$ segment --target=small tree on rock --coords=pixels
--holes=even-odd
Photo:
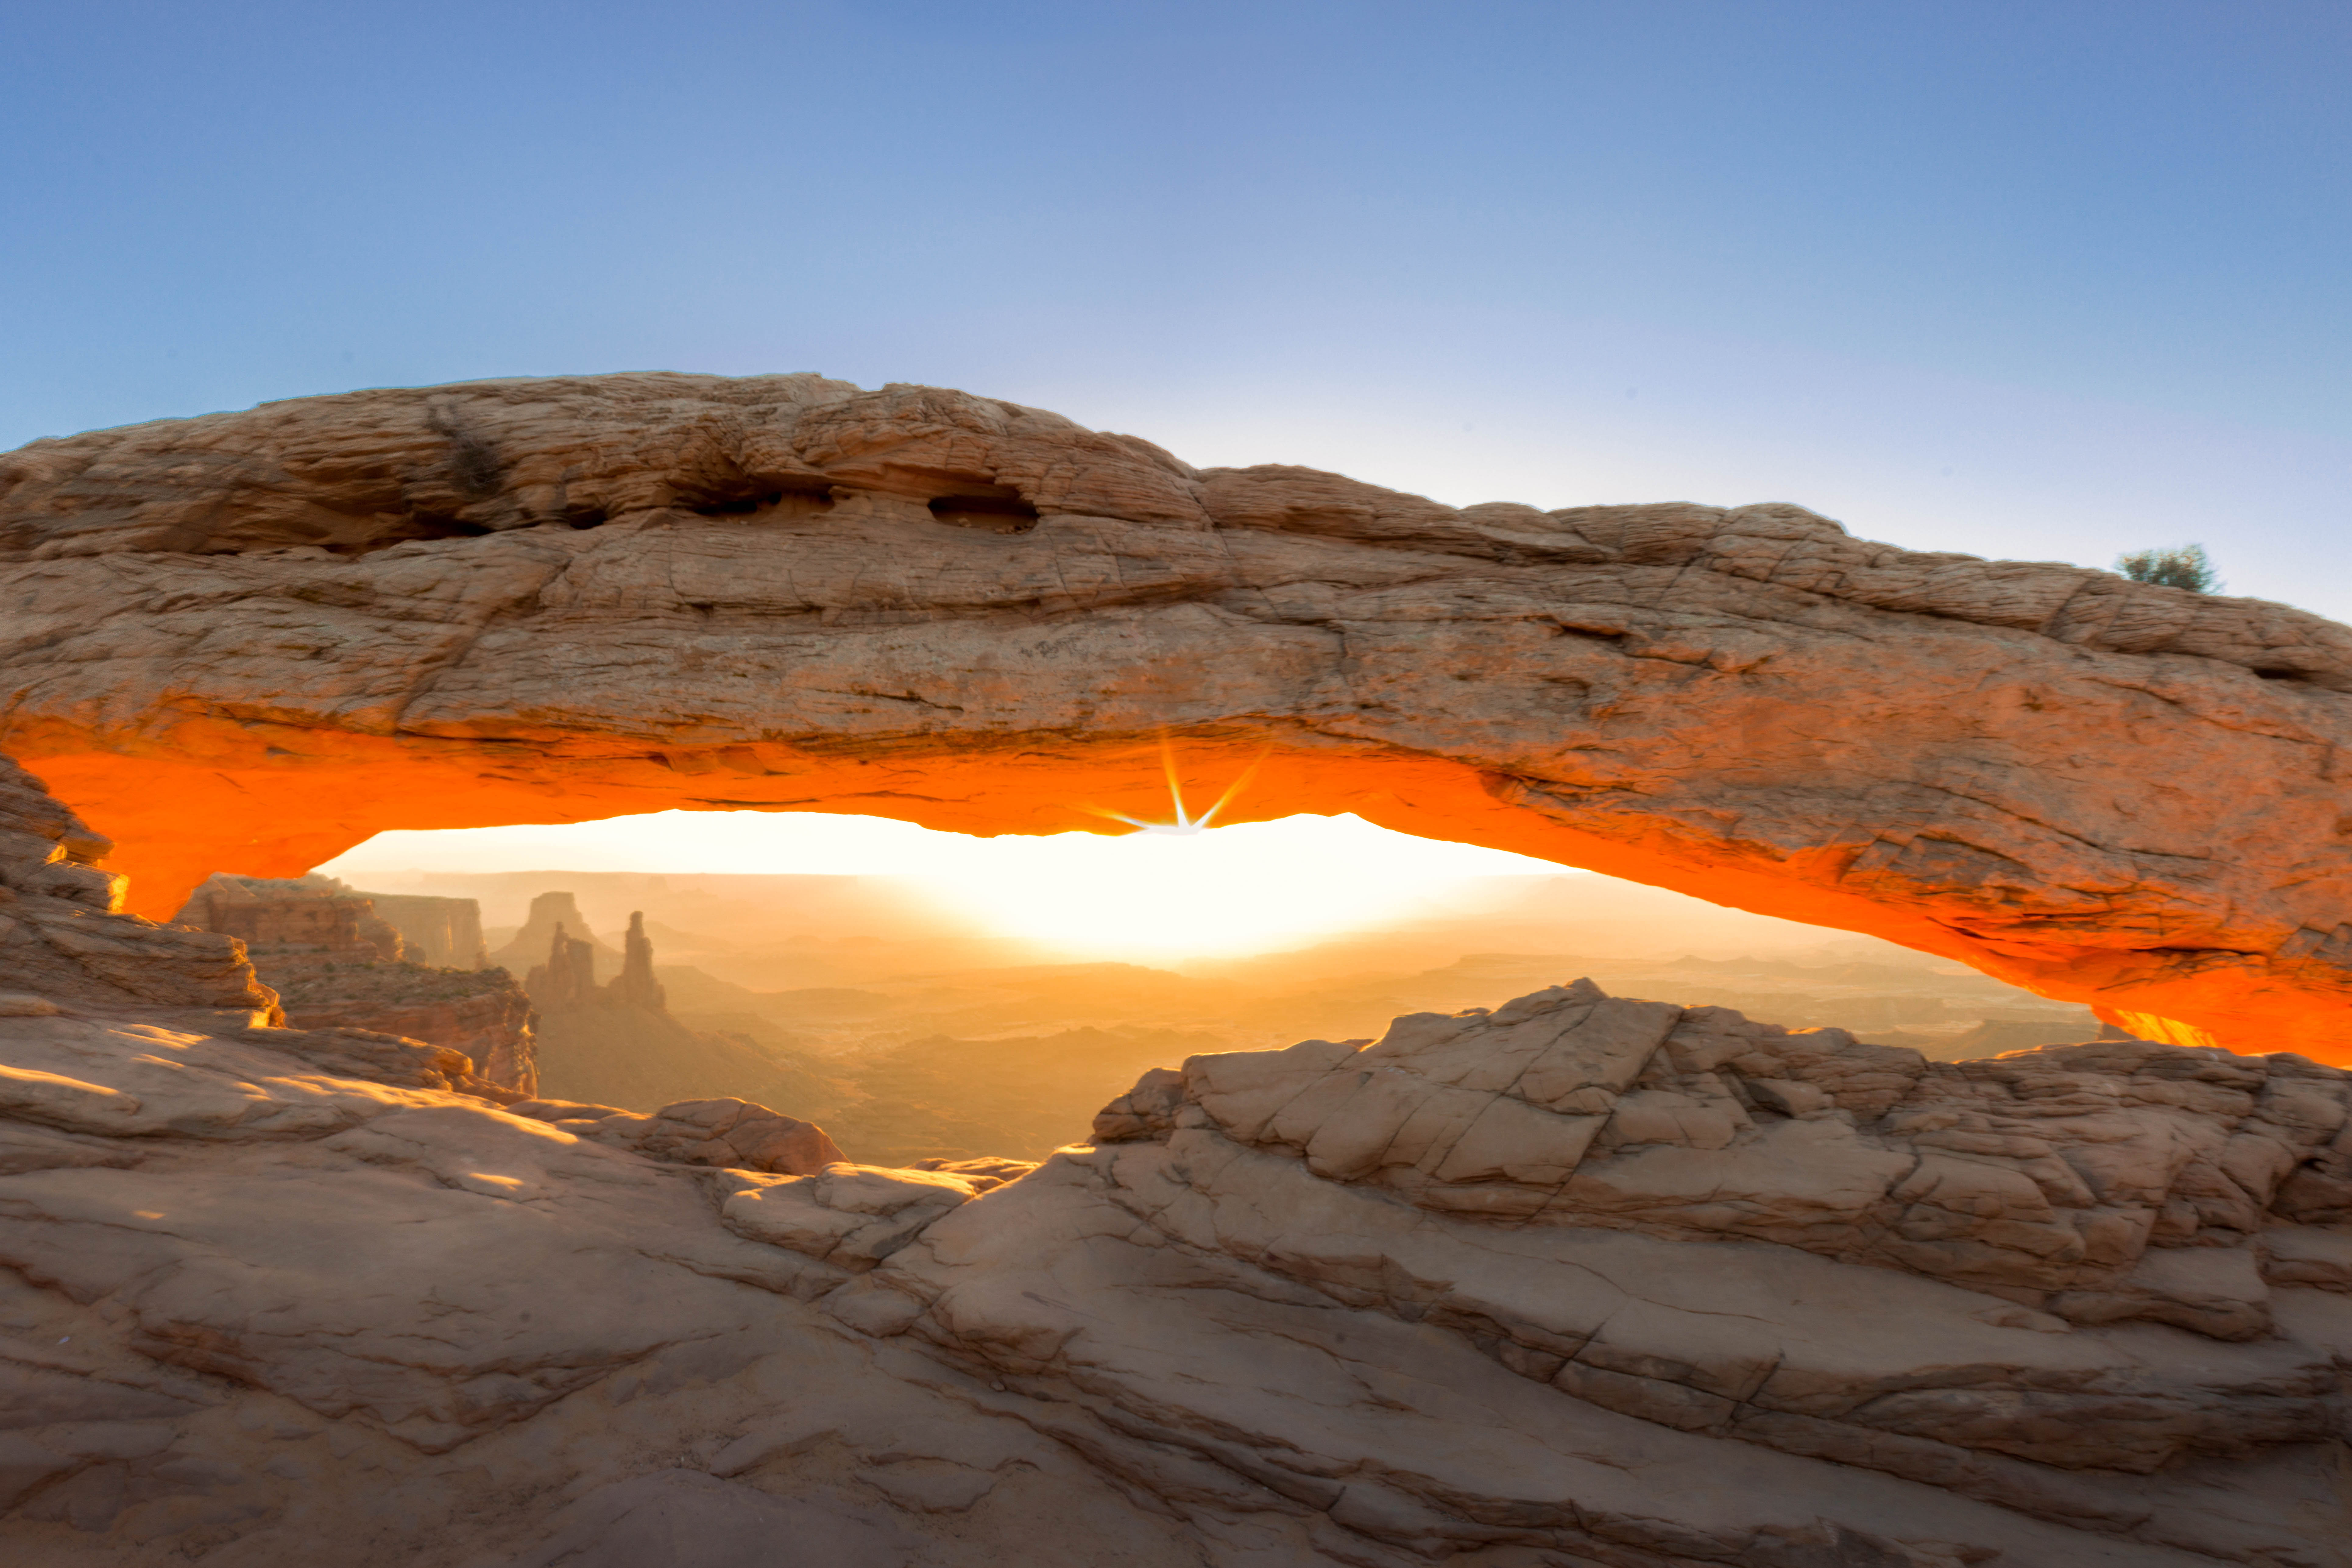
[[[2119,555],[2115,569],[2133,581],[2180,588],[2201,594],[2217,592],[2222,585],[2202,547],[2193,543],[2172,549],[2150,549]]]

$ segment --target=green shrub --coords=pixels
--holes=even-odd
[[[2123,554],[2117,558],[2116,570],[2133,581],[2180,588],[2198,593],[2217,593],[2222,585],[2201,545],[2193,543],[2172,549],[2151,549]]]

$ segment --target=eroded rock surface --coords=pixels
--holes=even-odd
[[[1787,1030],[1727,1010],[1612,998],[1582,980],[1490,1011],[1406,1016],[1380,1043],[1307,1041],[1282,1052],[1215,1055],[1150,1075],[1097,1120],[1097,1139],[1109,1143],[1208,1130],[1223,1142],[1296,1155],[1319,1178],[1375,1185],[1422,1209],[1514,1222],[1760,1239],[1987,1289],[2081,1322],[2154,1318],[2231,1340],[2260,1339],[2271,1329],[2261,1277],[2263,1237],[2279,1222],[2340,1223],[2352,1201],[2347,1072],[2290,1055],[2254,1058],[2131,1040],[2094,1042],[1954,1063],[1927,1061],[1912,1050],[1859,1044],[1842,1029]]]
[[[538,1092],[538,1070],[530,998],[511,974],[500,969],[436,965],[412,961],[404,936],[375,911],[376,898],[316,874],[295,880],[215,876],[205,882],[174,921],[236,936],[260,980],[277,993],[289,1027],[358,1029],[419,1040],[460,1053],[475,1063],[480,1079],[523,1096]],[[470,900],[419,900],[411,903],[454,904]]]
[[[896,1171],[841,1162],[807,1123],[735,1099],[681,1103],[650,1116],[419,1082],[397,1039],[260,1026],[268,1008],[158,1008],[58,959],[59,999],[18,993],[0,1012],[0,1555],[49,1568],[449,1563],[463,1568],[761,1568],[784,1549],[848,1568],[1570,1568],[2343,1567],[2347,1367],[2352,1367],[2352,1075],[2299,1059],[2117,1041],[1957,1064],[1567,984],[1487,1012],[1401,1018],[1384,1039],[1196,1058],[1150,1074],[1104,1112],[1098,1141],[1027,1163],[969,1160]],[[183,979],[193,936],[247,975],[231,939],[151,925],[83,901],[93,937]],[[80,833],[20,779],[16,819]]]
[[[2352,630],[2283,606],[2140,584],[2093,569],[1897,551],[1792,505],[1449,506],[1300,468],[1199,470],[1147,442],[963,393],[900,385],[872,392],[813,376],[629,375],[364,392],[36,443],[0,460],[0,557],[10,563],[0,657],[0,739],[118,839],[142,909],[165,912],[207,873],[295,874],[382,829],[563,820],[684,806],[834,807],[970,830],[1052,832],[1166,813],[1159,740],[1173,736],[1185,784],[1205,802],[1257,765],[1227,817],[1349,809],[1401,830],[1498,846],[1943,953],[2045,994],[2093,1004],[2138,1035],[2352,1061],[2352,862],[2337,761],[2352,742]]]

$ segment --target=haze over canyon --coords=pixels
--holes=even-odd
[[[2352,1510],[2352,859],[2338,749],[2352,742],[2352,630],[2303,612],[2061,566],[1895,550],[1789,503],[1451,507],[1302,468],[1198,469],[1149,442],[960,391],[637,374],[362,392],[33,443],[0,470],[0,1546],[42,1565],[448,1563],[459,1568],[1088,1567],[1869,1568],[2343,1568]],[[313,873],[380,831],[580,821],[672,809],[854,812],[971,833],[1118,832],[1165,817],[1171,789],[1235,821],[1333,813],[1609,874],[1486,885],[1449,910],[1209,964],[1069,963],[922,911],[903,887],[820,877]]]

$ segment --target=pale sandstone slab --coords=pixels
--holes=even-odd
[[[2116,1568],[2339,1568],[2352,1294],[2342,1289],[2344,1073],[2303,1061],[2116,1041],[1943,1068],[1818,1032],[1559,986],[1492,1011],[1401,1019],[1387,1039],[1212,1057],[1150,1073],[1102,1117],[1107,1140],[1047,1161],[782,1170],[808,1125],[737,1099],[682,1102],[648,1116],[542,1100],[506,1109],[451,1088],[431,1048],[392,1038],[254,1026],[255,1009],[161,1006],[137,990],[142,950],[179,985],[192,937],[79,904],[128,986],[59,958],[55,990],[1,1014],[0,1555],[64,1568],[449,1563],[455,1568],[750,1568],[790,1551],[861,1568],[1198,1568],[1797,1565],[2116,1564]]]

